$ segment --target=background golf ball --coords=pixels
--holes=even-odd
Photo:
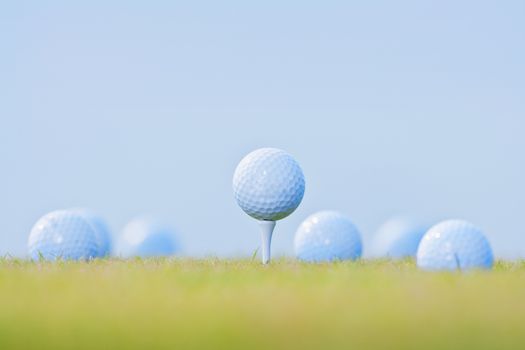
[[[468,222],[461,220],[448,220],[440,223],[430,228],[421,241],[417,254],[417,264],[419,268],[426,270],[466,270],[475,268],[488,269],[492,267],[493,263],[493,255],[491,247],[488,241],[480,229]]]
[[[153,219],[149,218],[139,218],[131,221],[125,226],[119,241],[118,250],[118,255],[125,257],[137,256],[142,257],[169,256],[173,255],[178,252],[178,246],[174,230],[168,226]]]
[[[76,211],[86,218],[91,225],[95,228],[96,237],[98,242],[99,249],[97,257],[105,257],[110,255],[112,248],[112,237],[111,232],[105,220],[100,216],[94,212],[88,209],[84,208],[75,208]]]
[[[262,148],[251,153],[241,160],[234,173],[233,184],[234,195],[239,206],[249,215],[258,220],[276,221],[284,218],[291,214],[301,203],[305,190],[305,182],[303,173],[299,165],[292,156],[282,150],[271,148]]]
[[[396,259],[413,256],[415,257],[421,239],[425,233],[428,227],[425,226],[408,218],[396,217],[385,222],[377,231],[372,244],[372,255],[376,257],[387,257]]]
[[[70,260],[90,259],[98,256],[99,252],[99,246],[96,234],[95,229],[82,214],[73,210],[59,210],[47,214],[37,221],[31,231],[28,241],[28,251],[31,258],[35,260],[42,258],[49,260],[61,259]]]
[[[296,233],[294,241],[294,245],[296,257],[301,260],[311,262],[317,262],[341,260],[351,260],[359,258],[362,252],[362,243],[360,234],[357,228],[348,217],[340,213],[333,211],[321,211],[310,216],[301,224]]]

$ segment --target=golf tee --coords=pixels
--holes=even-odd
[[[259,224],[261,231],[261,240],[262,262],[263,264],[267,264],[270,262],[271,250],[271,242],[272,236],[276,223],[275,221],[260,221]]]

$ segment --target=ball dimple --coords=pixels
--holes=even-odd
[[[235,171],[233,179],[233,189],[235,198],[239,206],[249,215],[258,220],[276,221],[284,218],[294,212],[301,202],[305,192],[305,182],[303,173],[299,165],[292,156],[281,150],[273,148],[263,148],[252,152],[242,159]]]
[[[294,246],[296,257],[300,260],[310,262],[324,262],[342,260],[353,260],[359,258],[362,252],[362,243],[360,234],[358,229],[348,217],[340,213],[333,211],[322,211],[309,216],[299,227],[295,235],[294,242]]]
[[[417,263],[418,267],[424,270],[459,270],[482,269],[490,269],[493,264],[493,254],[490,244],[481,230],[469,222],[461,220],[449,220],[440,223],[430,228],[425,235],[418,248],[417,255]]]

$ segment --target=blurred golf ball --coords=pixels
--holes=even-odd
[[[420,242],[427,229],[427,227],[407,218],[399,217],[395,217],[385,222],[377,231],[372,244],[372,255],[376,257],[386,257],[396,259],[407,257],[415,256]]]
[[[273,148],[263,148],[252,152],[242,159],[235,171],[233,179],[233,188],[235,197],[238,204],[247,214],[258,220],[276,221],[284,218],[294,212],[301,202],[305,191],[305,181],[303,173],[299,165],[292,156],[281,150]]]
[[[179,248],[176,239],[175,231],[170,227],[156,220],[149,218],[138,218],[129,222],[124,228],[118,244],[118,255],[125,257],[151,257],[170,256],[176,254]]]
[[[112,239],[111,232],[105,220],[100,216],[94,212],[88,209],[84,208],[75,208],[71,210],[76,210],[80,214],[94,227],[99,248],[98,252],[97,257],[106,257],[110,255],[112,248]]]
[[[99,244],[97,240],[97,234],[94,227],[90,223],[81,213],[73,210],[59,210],[47,214],[38,220],[31,230],[28,241],[28,251],[31,258],[35,260],[43,259],[50,260],[62,259],[67,260],[73,260],[90,259],[98,256],[99,252]]]
[[[341,260],[354,260],[360,257],[362,253],[362,243],[360,234],[358,229],[348,217],[338,212],[332,211],[321,211],[310,216],[300,225],[295,235],[294,244],[296,257],[301,260],[309,262],[325,262]]]
[[[458,270],[481,269],[490,269],[493,264],[493,255],[491,247],[488,241],[481,230],[469,222],[461,220],[449,220],[440,223],[430,228],[421,241],[417,253],[417,266],[422,269],[427,270]]]

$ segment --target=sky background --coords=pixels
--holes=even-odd
[[[83,206],[96,210],[107,219],[115,234],[135,215],[152,214],[177,227],[186,255],[250,256],[259,244],[258,226],[236,206],[230,185],[237,162],[251,150],[269,145],[287,150],[301,163],[307,180],[306,195],[300,209],[277,225],[273,245],[275,253],[291,255],[294,230],[306,216],[320,209],[337,209],[349,215],[361,230],[367,243],[377,227],[392,215],[407,215],[428,223],[447,218],[466,218],[484,229],[498,257],[525,256],[525,1],[371,1],[355,3],[328,1],[286,1],[245,2],[91,1],[81,4],[68,2],[13,1],[0,4],[0,254],[25,255],[27,237],[34,222],[43,214],[54,209]]]

